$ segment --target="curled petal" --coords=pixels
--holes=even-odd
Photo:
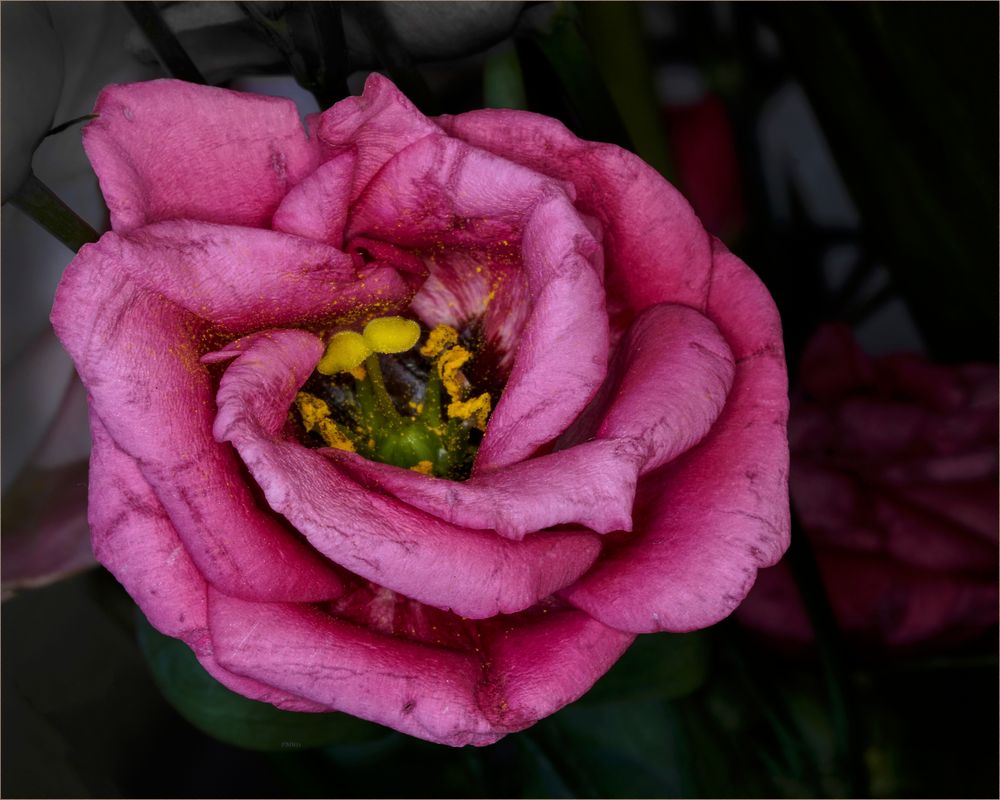
[[[105,88],[94,107],[99,117],[84,129],[84,147],[97,174],[115,232],[125,232],[157,221],[184,218],[254,227],[265,226],[289,189],[316,168],[319,157],[317,144],[308,138],[294,104],[289,100],[246,94],[167,79]]]
[[[407,146],[427,136],[441,134],[440,129],[420,112],[389,80],[374,72],[367,78],[362,96],[348,96],[320,115],[315,124],[319,141],[332,155],[347,150],[354,152],[356,158],[349,199],[354,202],[371,179],[390,159]]]
[[[341,248],[348,210],[348,198],[355,159],[352,152],[343,152],[321,165],[317,169],[289,191],[273,215],[271,228]]]
[[[212,439],[212,384],[206,368],[198,362],[202,331],[194,317],[166,299],[137,286],[120,258],[119,239],[110,233],[99,244],[84,248],[68,269],[59,288],[52,315],[53,327],[73,358],[91,397],[91,408],[119,448],[136,461],[202,575],[234,594],[251,598],[306,601],[332,598],[341,590],[333,569],[267,508],[261,508],[247,485],[235,454]]]
[[[590,572],[563,594],[570,602],[606,624],[631,632],[684,631],[709,626],[731,613],[750,589],[758,567],[774,564],[788,545],[787,465],[785,369],[781,356],[767,352],[737,363],[736,378],[723,413],[700,445],[639,481],[634,537],[606,555]]]
[[[260,335],[228,368],[220,384],[217,400],[219,410],[214,429],[217,440],[233,444],[264,493],[271,508],[285,516],[317,550],[354,573],[421,602],[477,619],[522,610],[575,580],[592,564],[600,548],[597,537],[581,530],[541,534],[521,543],[505,540],[487,532],[461,528],[431,517],[394,499],[372,493],[351,480],[319,452],[283,438],[280,431],[297,390],[306,380],[322,352],[322,344],[312,335],[299,331],[279,331]]]
[[[633,641],[634,636],[609,627],[583,613],[572,610],[552,610],[516,626],[499,622],[484,639],[490,662],[488,681],[480,692],[480,703],[495,718],[494,725],[508,731],[520,730],[549,715],[583,695],[617,660]]]
[[[709,289],[712,259],[710,239],[686,200],[652,168],[632,154],[616,146],[583,141],[574,136],[560,122],[538,114],[509,110],[481,110],[435,120],[446,133],[540,173],[572,184],[577,190],[576,208],[600,220],[605,232],[605,281],[609,299],[609,311],[625,306],[630,314],[657,302],[672,302],[702,308]]]
[[[309,699],[320,704],[429,740],[455,746],[493,743],[504,734],[494,731],[475,704],[476,690],[482,678],[481,664],[467,653],[432,647],[371,631],[335,619],[315,608],[293,604],[248,603],[212,590],[209,601],[211,634],[216,656],[225,669]]]
[[[207,629],[206,583],[186,550],[165,510],[133,459],[117,447],[99,419],[92,414],[91,425],[93,439],[89,487],[89,519],[95,556],[123,585],[155,628],[163,634],[196,642]]]
[[[375,269],[359,281],[352,258],[333,247],[282,233],[187,221],[173,221],[145,227],[126,238],[107,234],[98,245],[103,258],[114,261],[136,284],[166,299],[222,331],[236,335],[285,324],[317,324],[347,315],[359,316],[372,308],[396,308],[404,304],[412,292],[393,269]]]
[[[572,203],[565,186],[486,152],[443,137],[427,137],[395,156],[369,185],[353,211],[347,238],[362,235],[384,238],[399,245],[427,249],[430,254],[442,244],[463,247],[486,246],[495,241],[520,240],[520,259],[530,311],[521,331],[512,370],[476,458],[476,473],[516,463],[559,434],[586,405],[605,376],[609,341],[601,273],[600,246]]]
[[[461,484],[375,463],[347,453],[329,452],[329,456],[349,466],[353,473],[419,508],[454,523],[473,528],[488,528],[513,539],[552,525],[568,523],[582,524],[600,533],[632,529],[631,513],[637,477],[677,457],[702,439],[721,412],[733,380],[734,366],[726,343],[710,320],[691,308],[663,304],[643,311],[621,342],[607,380],[594,402],[570,432],[557,443],[558,451],[474,476]]]
[[[216,656],[226,669],[329,707],[429,740],[454,746],[490,744],[506,734],[524,728],[581,696],[622,654],[634,637],[606,627],[577,611],[555,610],[529,618],[481,623],[476,650],[452,649],[374,632],[354,624],[345,623],[316,608],[287,604],[249,604],[210,590],[209,601],[210,629]]]

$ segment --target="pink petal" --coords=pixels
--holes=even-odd
[[[637,477],[678,456],[703,438],[723,408],[732,380],[734,368],[728,347],[711,322],[696,311],[683,306],[659,305],[643,311],[621,342],[608,379],[594,405],[582,415],[583,427],[558,445],[572,447],[477,475],[461,484],[367,461],[351,454],[329,454],[363,479],[391,492],[406,502],[457,525],[495,530],[502,535],[518,539],[535,530],[564,523],[582,524],[601,533],[632,528],[631,514]]]
[[[519,243],[530,311],[519,337],[517,353],[504,393],[496,406],[476,460],[477,473],[518,462],[555,437],[582,410],[604,377],[609,341],[600,271],[600,247],[561,185],[483,151],[443,137],[427,137],[398,155],[373,179],[354,208],[347,236],[366,235],[432,253],[443,245],[455,247],[487,247],[492,241]]]
[[[344,151],[352,151],[356,158],[350,196],[352,204],[383,165],[404,148],[429,135],[441,135],[438,127],[417,110],[403,94],[386,78],[374,72],[367,77],[362,96],[345,98],[320,115],[315,124],[319,140],[332,156]]]
[[[427,740],[455,746],[492,743],[503,735],[494,731],[477,706],[477,691],[482,678],[482,665],[467,653],[429,646],[397,637],[381,635],[352,624],[341,622],[311,606],[246,602],[210,591],[210,625],[215,654],[223,668],[330,707]]]
[[[522,730],[581,697],[603,675],[607,672],[633,641],[634,636],[608,627],[579,611],[552,611],[520,625],[506,625],[500,620],[485,640],[490,661],[489,680],[479,702],[495,715],[494,725],[510,731]]]
[[[446,133],[545,175],[571,183],[577,190],[576,208],[600,220],[605,231],[606,279],[610,308],[623,303],[634,311],[659,302],[674,302],[701,308],[710,283],[711,241],[685,199],[654,170],[632,154],[617,147],[580,140],[554,119],[531,113],[507,110],[481,110],[435,120]]]
[[[376,307],[381,311],[404,306],[412,292],[393,269],[373,269],[360,280],[351,257],[328,245],[277,232],[186,221],[174,221],[148,226],[127,237],[104,236],[99,246],[105,259],[113,259],[137,285],[165,298],[221,330],[236,335],[286,324],[319,325],[338,319],[363,317]]]
[[[606,375],[609,346],[609,331],[600,276],[594,267],[596,244],[566,198],[558,197],[538,203],[525,226],[522,251],[533,307],[523,329],[509,380],[492,415],[476,459],[476,473],[498,468],[521,461],[563,431],[592,398]]]
[[[154,627],[166,635],[195,642],[207,629],[206,583],[185,548],[164,508],[143,476],[136,461],[117,447],[100,421],[92,416],[93,449],[91,458],[89,514],[94,552],[98,559],[122,584]]]
[[[423,475],[341,451],[324,451],[325,455],[362,483],[390,493],[406,503],[453,524],[470,528],[493,530],[505,538],[521,540],[526,535],[551,526],[572,523],[585,526],[599,533],[631,529],[632,505],[641,456],[632,442],[616,440],[585,442],[573,448],[524,461],[459,482]]]
[[[227,671],[216,662],[208,635],[207,585],[179,539],[168,516],[134,461],[116,446],[101,423],[95,418],[92,425],[94,444],[91,465],[90,510],[94,550],[102,564],[120,581],[153,626],[163,634],[184,640],[193,650],[204,668],[226,687],[242,695],[292,711],[325,711],[324,707]]]
[[[421,602],[477,619],[524,609],[578,578],[593,562],[601,545],[593,534],[581,531],[541,534],[523,542],[508,541],[487,532],[464,529],[431,517],[391,498],[376,494],[352,481],[319,452],[282,438],[280,433],[297,389],[305,382],[321,355],[322,343],[303,331],[279,331],[259,336],[247,350],[230,365],[222,379],[217,398],[219,411],[215,426],[216,439],[233,443],[264,493],[271,508],[285,516],[319,552],[354,573]]]
[[[210,629],[217,659],[228,670],[319,703],[424,739],[453,746],[490,744],[511,731],[521,730],[581,696],[622,654],[634,637],[606,627],[576,611],[557,610],[483,623],[474,639],[480,643],[473,649],[456,649],[377,632],[339,620],[312,606],[245,602],[209,590]]]
[[[339,248],[343,247],[343,235],[348,213],[348,198],[355,159],[351,152],[343,152],[320,166],[288,192],[274,214],[271,227],[275,230],[289,233]]]
[[[160,220],[186,218],[248,226],[265,226],[289,189],[316,169],[319,157],[316,143],[308,139],[293,102],[166,79],[105,88],[94,107],[99,117],[84,129],[84,146],[100,182],[115,231],[124,232]]]
[[[737,360],[735,380],[724,411],[708,435],[697,447],[639,482],[635,528],[640,533],[604,557],[587,575],[564,593],[569,601],[606,624],[629,631],[688,630],[708,626],[729,614],[749,591],[758,567],[774,564],[788,545],[789,520],[787,498],[788,452],[786,427],[788,411],[787,382],[777,312],[760,283],[744,265],[719,245],[716,252],[715,276],[705,308],[724,334]]]
[[[246,483],[234,452],[211,439],[214,403],[208,371],[198,360],[207,328],[188,313],[162,297],[137,286],[121,256],[129,247],[111,233],[97,244],[84,248],[67,270],[58,291],[52,315],[53,326],[76,363],[79,374],[90,392],[92,414],[99,418],[118,447],[141,465],[141,473],[165,508],[179,536],[201,573],[233,594],[253,598],[309,601],[331,598],[341,590],[333,569],[267,508],[261,508]],[[195,295],[198,285],[188,288]]]
[[[200,664],[211,676],[228,689],[247,698],[270,704],[286,711],[312,713],[328,713],[332,711],[329,706],[309,700],[292,693],[232,672],[224,668],[215,656],[211,639],[207,635],[200,642],[195,652]]]

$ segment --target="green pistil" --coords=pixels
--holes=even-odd
[[[296,400],[300,418],[315,443],[321,440],[326,446],[353,451],[368,459],[460,481],[469,475],[484,423],[481,419],[470,417],[470,411],[445,404],[445,389],[453,402],[458,391],[464,397],[469,384],[458,370],[470,359],[470,353],[458,346],[456,332],[435,330],[420,354],[426,360],[428,370],[410,360],[405,368],[418,382],[404,384],[409,403],[398,406],[388,391],[378,354],[391,359],[416,337],[400,320],[389,318],[368,323],[364,336],[346,331],[334,335],[316,373]],[[345,381],[347,371],[354,372],[353,393]],[[400,366],[398,361],[394,373],[389,373],[395,389]],[[398,344],[391,334],[407,334]]]

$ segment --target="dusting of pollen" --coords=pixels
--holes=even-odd
[[[488,392],[466,401],[452,401],[448,406],[447,412],[449,417],[461,419],[470,421],[473,426],[484,432],[491,409],[491,399]]]
[[[445,350],[458,344],[458,333],[453,327],[444,324],[440,324],[431,330],[426,342],[419,351],[422,356],[429,358],[433,358],[439,355]]]
[[[478,384],[475,367],[482,340],[447,325],[439,325],[427,332],[422,346],[414,349],[426,331],[417,322],[396,315],[369,319],[361,332],[343,329],[333,333],[314,373],[296,396],[291,422],[304,430],[304,443],[354,452],[363,457],[426,475],[461,480],[468,476],[492,410],[491,394],[487,391],[474,392],[470,374]]]
[[[447,350],[438,357],[437,368],[443,385],[453,399],[461,399],[465,389],[463,385],[464,379],[460,370],[471,358],[471,353],[463,347],[456,345]]]

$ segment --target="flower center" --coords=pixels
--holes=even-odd
[[[343,331],[333,334],[314,373],[296,396],[294,420],[301,425],[302,441],[309,446],[325,446],[354,452],[373,460],[458,481],[468,477],[492,408],[490,392],[477,392],[466,375],[475,375],[476,344],[474,336],[462,336],[449,325],[438,325],[425,335],[416,321],[394,316],[372,319],[361,332]],[[423,346],[414,349],[422,337]]]

